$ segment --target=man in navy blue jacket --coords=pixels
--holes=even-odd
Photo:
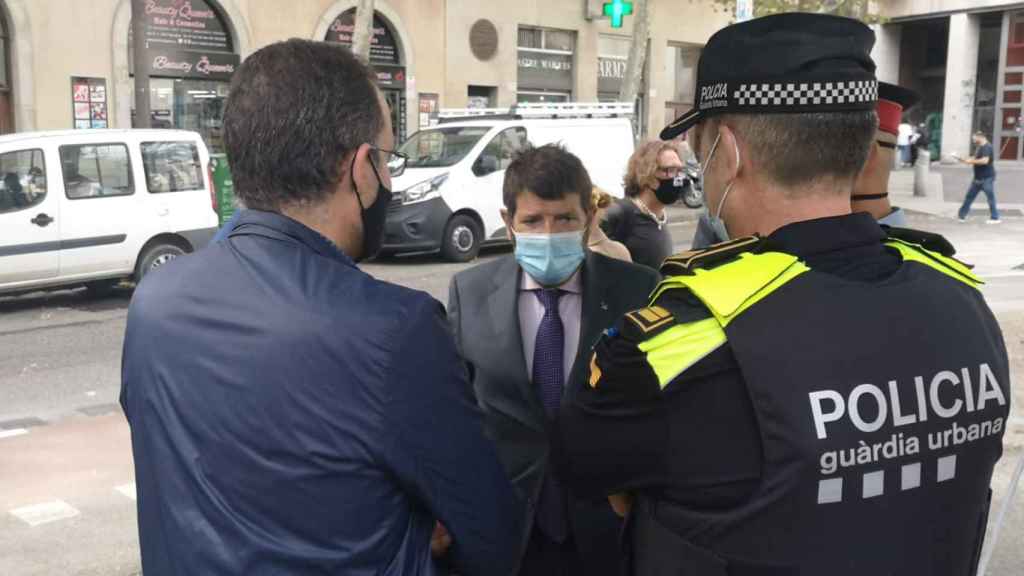
[[[139,529],[143,569],[147,576],[209,574],[343,574],[428,575],[440,573],[433,556],[443,554],[458,574],[497,575],[514,573],[522,527],[521,508],[482,427],[463,363],[458,359],[441,305],[428,295],[372,279],[355,265],[378,250],[390,196],[388,164],[394,145],[387,108],[366,67],[340,47],[294,39],[264,48],[250,56],[235,75],[224,118],[225,141],[237,189],[247,208],[224,241],[160,269],[138,287],[129,314],[123,361],[122,404],[131,426],[138,495]],[[438,522],[448,534],[431,540]]]

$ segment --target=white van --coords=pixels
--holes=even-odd
[[[149,271],[178,256],[195,251],[208,243],[218,228],[207,148],[197,133],[173,130],[79,130],[56,132],[19,133],[0,137],[0,293],[17,292],[79,283],[101,292],[125,278],[139,280]]]
[[[482,244],[508,241],[501,215],[504,174],[515,152],[528,144],[536,146],[558,142],[581,159],[595,185],[618,197],[623,195],[622,181],[634,144],[631,104],[613,103],[608,104],[557,104],[521,105],[508,109],[442,111],[440,125],[414,133],[398,150],[409,158],[404,171],[392,177],[394,198],[388,212],[383,252],[439,251],[449,261],[468,261],[475,258]]]

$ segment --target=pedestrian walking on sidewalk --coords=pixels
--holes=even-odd
[[[960,221],[966,221],[970,208],[980,191],[985,192],[990,211],[989,224],[997,224],[1001,222],[997,206],[994,185],[996,174],[994,166],[994,155],[993,148],[986,135],[980,131],[975,133],[973,138],[976,148],[974,157],[965,159],[957,158],[963,163],[973,166],[974,176],[958,215]]]

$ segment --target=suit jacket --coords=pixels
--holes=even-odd
[[[533,520],[534,507],[549,463],[549,423],[526,366],[518,313],[518,301],[521,269],[512,255],[460,272],[451,281],[448,313],[459,351],[469,366],[476,398],[485,415],[485,426],[514,485],[528,504],[525,513],[525,532],[522,544],[525,548]],[[586,377],[592,347],[603,331],[628,311],[644,307],[658,280],[658,274],[647,268],[589,252],[582,268],[582,312],[579,349],[569,380],[568,391],[577,379]],[[576,499],[569,493],[569,520],[573,536],[584,560],[587,574],[616,574],[618,570],[618,536],[620,524],[607,502]]]

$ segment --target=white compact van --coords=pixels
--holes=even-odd
[[[414,133],[398,150],[408,157],[404,170],[391,178],[394,197],[389,207],[383,253],[438,251],[449,261],[467,261],[473,259],[483,244],[508,241],[501,215],[504,174],[515,153],[528,144],[534,146],[558,142],[581,159],[595,185],[618,197],[623,195],[622,181],[635,144],[631,119],[633,108],[630,104],[613,103],[609,104],[527,104],[505,109],[443,111],[439,125]]]
[[[0,137],[0,294],[82,283],[94,290],[103,290],[126,278],[139,280],[149,271],[176,257],[197,250],[210,241],[218,226],[207,148],[197,133],[177,130],[80,130],[57,132],[18,133]]]

